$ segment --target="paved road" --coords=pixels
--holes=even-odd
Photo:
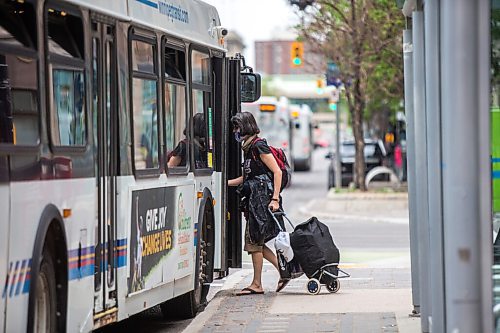
[[[400,251],[409,251],[409,232],[407,224],[387,223],[375,222],[368,220],[338,219],[332,219],[324,218],[320,220],[327,224],[336,242],[340,248],[348,251],[353,250],[365,252],[370,250],[391,252]],[[306,220],[310,216],[299,213],[299,209],[304,206],[312,200],[319,198],[324,198],[327,194],[327,168],[329,161],[324,158],[327,150],[321,149],[317,149],[314,154],[313,169],[309,172],[294,172],[292,180],[292,186],[283,192],[284,208],[294,223],[299,223]],[[385,209],[390,210],[391,206]]]

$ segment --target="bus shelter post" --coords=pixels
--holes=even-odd
[[[492,289],[491,267],[492,263],[491,188],[489,97],[490,91],[490,0],[469,1],[465,0],[442,0],[440,13],[441,65],[442,145],[443,217],[444,253],[445,275],[445,305],[448,330],[459,330],[465,332],[493,332]]]
[[[416,189],[415,191],[416,179],[416,175],[414,166],[415,160],[414,128],[413,103],[413,58],[412,29],[404,29],[403,34],[404,76],[405,104],[407,140],[407,174],[409,201],[409,217],[410,239],[411,268],[412,290],[413,312],[415,314],[420,313],[420,287],[419,276],[418,253],[417,216],[417,210],[415,205]],[[411,22],[410,17],[406,20]]]
[[[430,258],[429,251],[429,229],[427,156],[426,124],[425,79],[425,59],[424,20],[424,14],[419,7],[413,14],[413,56],[414,84],[413,88],[414,92],[414,144],[415,162],[413,165],[416,170],[415,175],[417,180],[416,184],[416,207],[418,211],[417,220],[418,239],[420,292],[421,308],[421,318],[422,332],[429,332],[429,317],[431,308],[430,297],[430,285],[429,262]]]
[[[432,306],[431,312],[430,331],[435,332],[446,332],[446,319],[444,313],[444,276],[443,243],[442,196],[441,149],[441,121],[440,90],[439,27],[439,0],[425,1],[424,7],[425,61],[426,114],[427,118],[426,125],[427,129],[428,187],[429,231],[430,253],[432,253],[429,259],[430,271],[430,298]]]

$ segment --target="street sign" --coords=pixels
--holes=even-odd
[[[339,100],[339,89],[338,88],[331,91],[331,95],[329,101],[330,99],[330,103],[337,103]]]
[[[327,64],[326,80],[327,86],[332,86],[339,87],[342,83],[340,80],[340,71],[338,67],[335,63],[330,61]]]

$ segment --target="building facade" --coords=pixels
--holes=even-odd
[[[292,62],[292,49],[294,40],[271,40],[267,41],[255,41],[255,55],[256,71],[260,73],[268,75],[305,74],[312,74],[325,73],[326,65],[324,58],[320,55],[315,53],[307,43],[303,43],[303,52],[300,66],[294,66]]]

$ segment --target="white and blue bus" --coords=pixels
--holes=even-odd
[[[240,150],[231,138],[229,117],[240,110],[240,99],[251,101],[259,97],[259,76],[251,73],[241,73],[240,58],[227,58],[223,44],[224,34],[216,8],[197,0],[134,0],[112,1],[86,0],[0,0],[0,287],[0,331],[9,332],[87,332],[160,304],[163,313],[192,317],[204,301],[215,272],[224,275],[230,267],[241,266],[241,223],[236,194],[226,187],[227,179],[238,176],[240,155]]]
[[[300,105],[292,104],[290,107],[292,151],[291,149],[292,155],[294,170],[299,171],[309,171],[312,166],[312,154],[314,149],[313,138],[313,134],[312,113],[309,106],[306,104]]]

